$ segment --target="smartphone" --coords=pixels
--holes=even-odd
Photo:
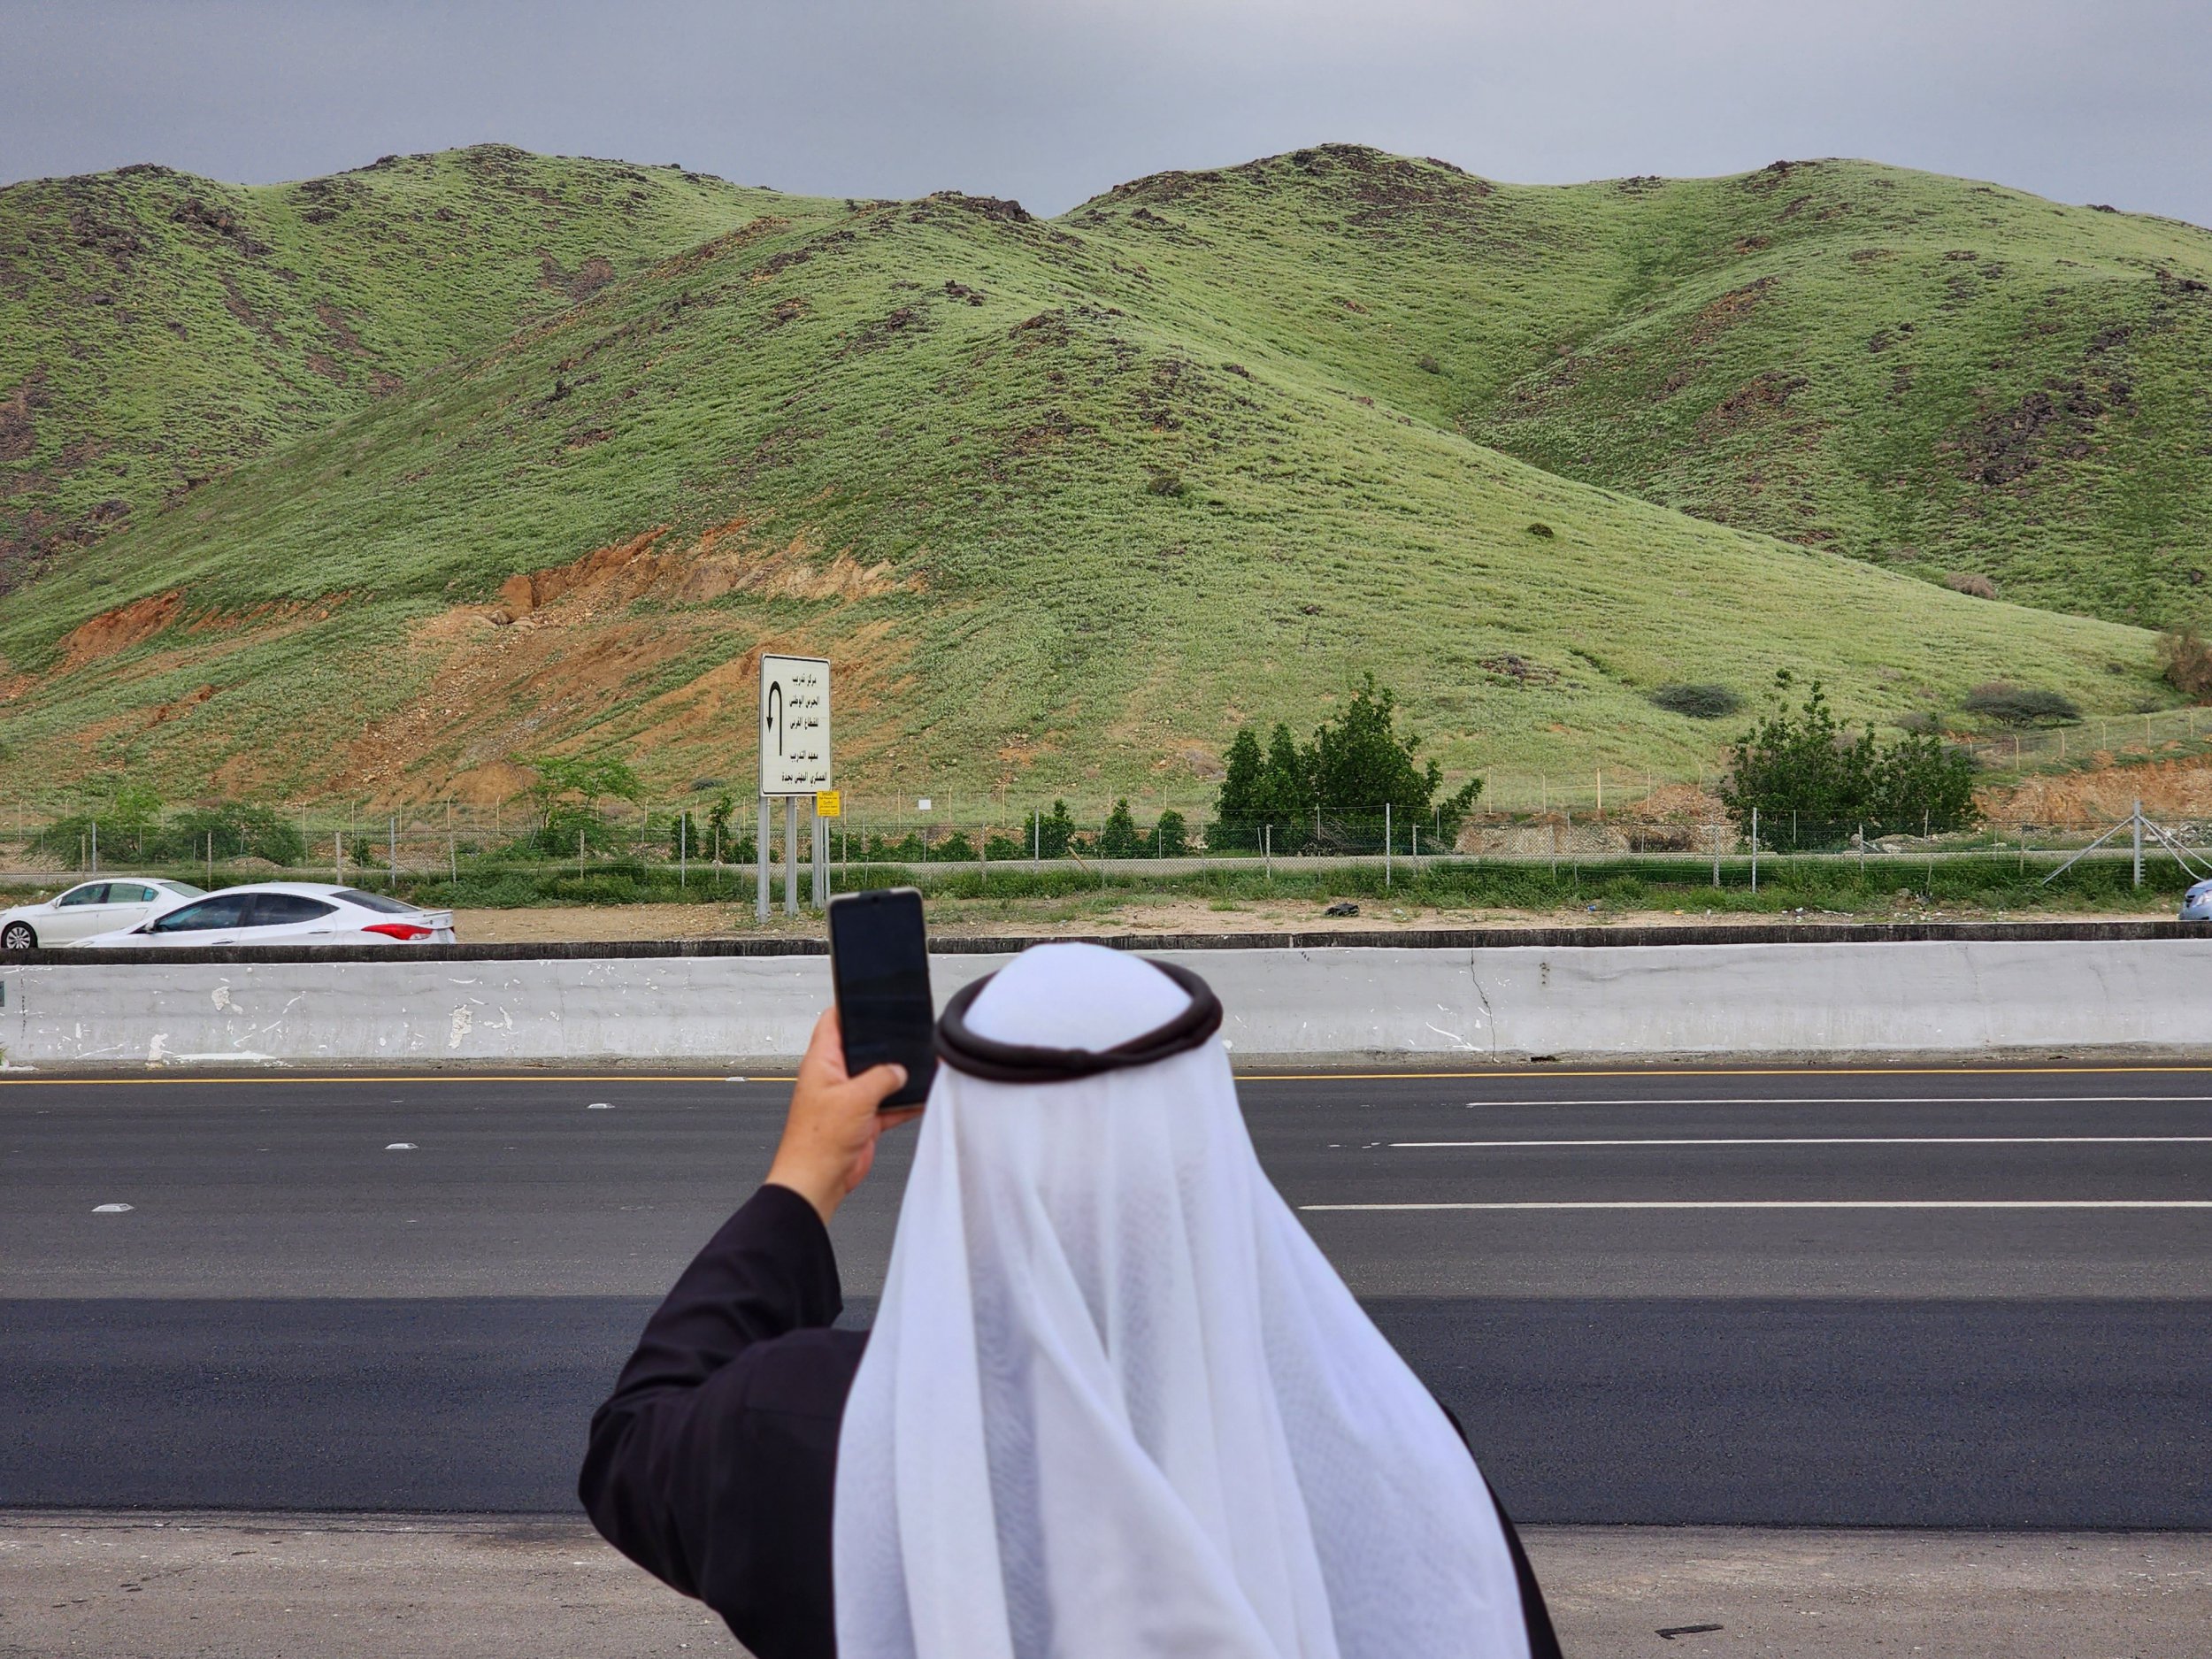
[[[907,1083],[882,1103],[885,1109],[924,1102],[934,1072],[933,1036],[934,1017],[921,895],[913,887],[899,887],[839,895],[831,900],[827,913],[833,987],[848,1070],[854,1075],[877,1064],[895,1063],[907,1068]]]

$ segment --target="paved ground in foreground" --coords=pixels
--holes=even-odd
[[[605,1659],[741,1652],[713,1617],[624,1563],[576,1521],[511,1517],[256,1517],[21,1515],[0,1520],[0,1659],[507,1659],[517,1653]],[[1649,1655],[1814,1659],[1877,1652],[1957,1659],[2151,1659],[2212,1652],[2212,1533],[1991,1533],[1540,1527],[1527,1536],[1568,1653],[1578,1659]]]

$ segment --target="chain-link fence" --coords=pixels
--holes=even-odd
[[[2010,859],[2021,869],[2071,856],[2113,826],[2116,814],[2101,810],[1985,822],[1970,833],[1880,835],[1860,825],[1778,818],[1760,822],[1757,835],[1709,810],[1659,815],[1561,804],[1537,810],[1486,811],[1451,825],[1437,811],[1408,822],[1394,810],[1349,815],[1311,814],[1227,826],[1207,823],[1202,810],[1006,810],[1000,802],[874,802],[846,795],[843,815],[828,822],[829,858],[839,887],[1016,868],[1131,876],[1211,869],[1282,871],[1372,866],[1411,875],[1448,863],[1632,864],[1683,880],[1688,868],[1709,866],[1714,882],[1743,879],[1750,860],[1791,855],[1871,868],[1908,859]],[[757,850],[753,802],[741,814],[710,801],[530,810],[519,803],[437,803],[396,810],[215,806],[134,815],[97,810],[0,821],[0,872],[15,887],[49,885],[92,871],[170,874],[205,885],[285,878],[376,887],[442,878],[512,903],[525,892],[570,899],[749,895]],[[2149,812],[2184,849],[2212,847],[2212,816],[2158,812]],[[781,808],[772,812],[768,862],[780,877],[784,852]],[[801,824],[798,859],[804,865],[810,834]],[[2154,844],[2145,856],[2171,862],[2175,855]]]

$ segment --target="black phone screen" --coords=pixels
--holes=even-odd
[[[833,975],[848,1071],[855,1074],[880,1063],[897,1063],[908,1070],[907,1083],[883,1103],[886,1107],[918,1103],[926,1097],[935,1064],[933,1044],[934,1016],[921,897],[914,888],[895,888],[837,896],[827,908]]]

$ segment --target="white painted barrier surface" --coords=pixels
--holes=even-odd
[[[1637,1056],[1958,1055],[2078,1048],[2158,1053],[2212,1048],[2212,937],[2204,940],[1793,943],[1619,947],[1236,949],[1166,953],[1210,980],[1228,1010],[1223,1034],[1239,1056],[1387,1056],[1474,1060]],[[831,991],[824,956],[592,958],[501,962],[32,964],[0,972],[4,1060],[12,1067],[266,1063],[304,1064],[595,1062],[710,1064],[795,1056]],[[1002,956],[943,955],[932,958],[938,999],[1007,961]]]

